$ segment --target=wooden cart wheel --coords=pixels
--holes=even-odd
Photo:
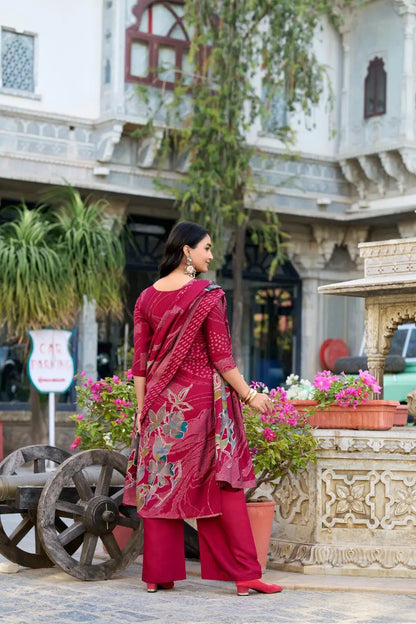
[[[38,508],[38,533],[43,546],[50,559],[72,576],[82,580],[103,580],[111,577],[128,566],[141,553],[143,537],[142,525],[135,512],[130,516],[122,505],[124,476],[127,470],[127,457],[114,451],[104,450],[87,450],[68,459],[59,468],[43,489]],[[120,547],[113,532],[116,527],[126,527],[131,529],[131,534],[126,544]],[[64,530],[57,529],[55,521],[56,514],[66,512],[68,518],[72,519]],[[91,484],[84,469],[89,469],[94,466],[99,468],[95,484]],[[82,539],[82,546],[71,556],[67,551],[67,546],[78,539]],[[77,499],[73,502],[68,500],[64,493],[68,488],[77,491]],[[105,547],[107,554],[103,554],[101,545]],[[117,481],[118,485],[111,484]]]
[[[36,525],[36,509],[20,510],[7,505],[0,505],[0,553],[12,562],[25,567],[35,568],[50,567],[54,565],[45,552],[39,540]],[[70,457],[69,453],[58,448],[46,445],[31,445],[17,450],[8,455],[0,464],[0,476],[16,475],[20,473],[27,474],[28,470],[36,473],[45,472],[47,460],[58,465]],[[1,521],[1,516],[4,512],[17,518],[17,525],[11,533],[7,533]],[[35,540],[35,552],[27,551],[22,543],[23,539],[34,530]]]

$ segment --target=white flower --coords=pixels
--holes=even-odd
[[[285,383],[289,386],[293,384],[299,380],[299,376],[292,373],[287,378]]]
[[[286,380],[286,385],[289,386],[287,390],[287,396],[289,400],[306,400],[310,398],[312,393],[313,388],[312,384],[309,380],[301,379],[299,382],[299,376],[294,374],[290,374]]]
[[[111,439],[111,434],[109,433],[105,433],[103,436],[103,438],[107,446],[113,448],[114,446]]]

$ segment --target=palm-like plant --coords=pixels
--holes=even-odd
[[[68,266],[73,276],[75,299],[77,308],[81,310],[84,296],[96,303],[98,313],[120,316],[122,310],[125,260],[124,248],[115,224],[106,217],[105,211],[109,204],[103,200],[84,202],[78,191],[70,186],[62,188],[52,189],[43,199],[52,206],[51,221],[55,224],[59,242],[64,245]]]
[[[14,221],[5,223],[0,226],[0,324],[7,325],[8,333],[20,341],[24,340],[26,330],[30,328],[36,329],[44,326],[71,327],[75,308],[73,275],[68,269],[64,242],[56,240],[56,226],[46,221],[44,214],[40,209],[29,210],[26,206],[15,207],[17,217]]]

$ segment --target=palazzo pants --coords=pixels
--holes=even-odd
[[[258,561],[243,490],[221,489],[221,501],[222,515],[197,519],[201,567],[201,577],[205,579],[231,581],[241,581],[261,578],[261,567]],[[144,540],[142,580],[147,583],[164,583],[186,579],[184,543],[184,519],[143,518]]]

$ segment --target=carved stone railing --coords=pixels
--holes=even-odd
[[[282,480],[275,493],[276,507],[276,518],[271,541],[269,567],[311,573],[358,574],[372,576],[393,576],[416,577],[416,435],[409,429],[397,428],[389,431],[351,431],[319,430],[315,433],[319,443],[318,460],[297,476],[289,475]]]

